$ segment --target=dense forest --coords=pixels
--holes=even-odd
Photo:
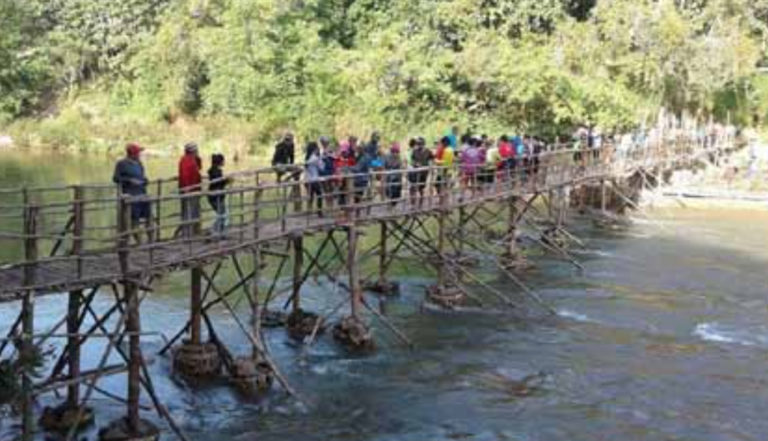
[[[73,142],[103,128],[105,137],[133,130],[179,125],[222,125],[222,132],[247,133],[246,143],[264,142],[286,127],[308,135],[379,129],[398,136],[417,131],[434,134],[454,123],[496,131],[525,131],[551,135],[566,131],[578,124],[594,124],[609,130],[639,125],[654,118],[660,109],[743,123],[768,115],[768,79],[759,73],[768,39],[768,0],[0,0],[0,127],[47,134],[46,142]]]

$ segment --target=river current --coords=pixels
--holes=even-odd
[[[339,349],[327,334],[308,350],[293,343],[280,328],[267,333],[271,353],[305,403],[284,396],[279,390],[258,399],[240,397],[224,383],[193,385],[169,378],[170,360],[154,355],[164,342],[160,335],[144,337],[143,352],[153,362],[151,369],[160,397],[186,432],[195,440],[279,441],[340,440],[380,441],[497,440],[534,441],[760,441],[768,439],[768,368],[768,209],[663,208],[635,214],[631,227],[617,231],[598,230],[586,219],[572,218],[569,230],[587,243],[584,250],[574,250],[585,271],[549,256],[534,258],[538,269],[523,280],[559,313],[557,317],[523,313],[482,313],[454,314],[423,312],[420,307],[429,275],[404,260],[392,272],[403,288],[400,296],[386,301],[387,314],[417,345],[413,351],[402,346],[383,328],[375,326],[378,351],[368,356],[352,356]],[[15,153],[0,155],[0,186],[106,180],[111,170],[107,159],[72,157],[31,159]],[[142,305],[142,330],[171,336],[183,325],[188,312],[183,274],[165,279]],[[304,308],[328,312],[342,296],[320,280],[310,280],[304,292]],[[249,344],[225,309],[215,309],[212,316],[220,336],[235,353],[246,353]],[[41,331],[57,322],[67,309],[64,295],[38,298],[36,325]],[[122,414],[122,405],[95,393],[98,423],[104,424]],[[516,296],[519,291],[488,266],[477,269],[498,288]],[[93,341],[84,350],[83,369],[97,365],[105,341]],[[19,304],[1,304],[0,331],[5,333],[18,312]],[[122,375],[101,380],[100,388],[123,396],[125,389]],[[95,308],[102,312],[112,304],[112,293],[105,291],[96,296]],[[0,420],[0,439],[6,439],[16,430],[13,419]],[[173,170],[170,160],[159,160],[148,168],[159,175]],[[240,317],[247,317],[245,301],[239,304]],[[54,402],[46,397],[40,406]]]

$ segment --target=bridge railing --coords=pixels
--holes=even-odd
[[[231,182],[224,190],[208,191],[209,182],[204,182],[200,191],[180,192],[173,178],[150,181],[147,195],[135,197],[120,194],[116,185],[106,184],[0,190],[0,262],[4,263],[0,270],[0,292],[68,287],[73,279],[86,284],[90,281],[156,271],[214,257],[251,244],[287,236],[293,232],[331,228],[351,222],[366,222],[433,210],[446,209],[469,203],[553,189],[583,180],[620,175],[639,167],[650,168],[708,153],[702,145],[692,140],[675,140],[625,152],[609,144],[597,149],[572,149],[564,147],[517,159],[514,167],[479,166],[476,170],[460,164],[450,167],[433,166],[395,170],[377,170],[363,174],[341,173],[335,176],[308,181],[301,167],[265,168],[229,175]],[[227,214],[213,212],[208,202],[223,199]],[[149,216],[138,218],[139,211]]]

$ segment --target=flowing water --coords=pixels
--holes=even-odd
[[[598,230],[585,220],[574,220],[570,229],[587,243],[576,255],[586,268],[581,274],[568,263],[545,257],[535,259],[539,270],[524,278],[560,315],[551,319],[538,314],[436,314],[419,310],[428,273],[405,260],[393,269],[404,290],[401,296],[386,302],[387,315],[416,343],[416,350],[404,349],[384,328],[375,328],[379,349],[371,356],[350,356],[335,346],[327,334],[307,351],[296,345],[279,329],[267,333],[271,353],[307,404],[299,404],[277,392],[260,399],[243,399],[224,384],[189,385],[170,377],[170,360],[154,355],[164,342],[160,335],[144,338],[144,354],[155,361],[151,368],[159,395],[191,438],[248,441],[367,440],[386,441],[463,440],[578,441],[618,440],[757,441],[768,439],[768,422],[763,413],[768,403],[768,210],[663,208],[637,218],[627,230],[610,232]],[[55,161],[12,155],[0,156],[0,186],[14,186],[26,182],[51,184],[105,179],[111,171],[107,159],[62,157]],[[164,280],[142,305],[143,330],[172,335],[183,325],[187,313],[184,274]],[[328,312],[342,296],[320,281],[311,281],[305,289],[304,306],[309,309]],[[220,335],[237,354],[248,351],[247,341],[225,310],[216,310],[212,316]],[[61,319],[66,307],[65,296],[48,296],[37,300],[37,327],[44,329]],[[112,420],[124,410],[121,405],[94,394],[99,423]],[[95,340],[84,349],[84,369],[97,365],[105,342]],[[0,305],[0,331],[6,331],[18,310],[17,304]],[[121,395],[125,391],[122,375],[101,380],[101,388]],[[491,269],[477,270],[512,295],[518,291]],[[170,173],[171,160],[158,160],[148,168],[157,175]],[[95,309],[104,311],[114,300],[110,292],[99,293]],[[0,440],[11,435],[15,420],[0,420]],[[241,317],[246,317],[245,304],[240,302]]]

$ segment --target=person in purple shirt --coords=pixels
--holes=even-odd
[[[480,138],[474,137],[469,142],[467,148],[461,152],[460,158],[462,177],[462,184],[463,186],[462,195],[467,188],[471,189],[471,192],[474,197],[477,187],[476,182],[478,169],[484,164],[485,159],[481,150],[481,146],[482,142]]]

